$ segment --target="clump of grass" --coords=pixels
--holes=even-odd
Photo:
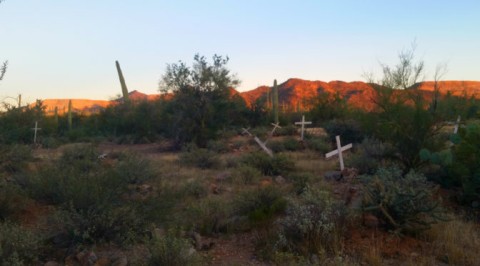
[[[2,145],[0,148],[0,170],[10,174],[16,173],[25,170],[28,161],[32,160],[32,151],[30,147],[25,145]]]
[[[246,155],[241,159],[242,163],[256,168],[261,171],[263,175],[273,176],[278,175],[283,175],[287,174],[295,169],[295,165],[294,161],[287,156],[282,154],[276,154],[273,158],[269,156],[262,152],[255,152]]]
[[[480,265],[480,256],[478,256],[478,248],[480,245],[480,232],[477,225],[472,222],[467,222],[457,219],[449,222],[441,223],[435,225],[426,233],[432,244],[432,250],[437,259],[438,260],[451,265]]]
[[[234,171],[232,177],[234,183],[246,185],[256,183],[260,178],[262,174],[259,169],[246,165],[241,165],[234,169]]]
[[[202,169],[206,169],[215,168],[221,165],[221,161],[217,153],[209,150],[208,149],[198,148],[192,145],[186,147],[181,155],[180,154],[179,161],[183,164],[189,166],[197,167]]]
[[[10,222],[0,223],[0,265],[35,265],[38,261],[41,251],[41,242],[42,238],[39,234],[27,229],[20,227],[20,226]]]
[[[8,219],[13,215],[18,212],[22,210],[26,203],[27,198],[24,191],[17,186],[9,182],[3,181],[5,180],[0,179],[0,220]]]
[[[149,261],[149,265],[169,265],[173,266],[196,265],[201,265],[204,263],[201,258],[196,252],[189,241],[185,239],[179,237],[175,234],[169,230],[166,235],[162,236],[157,236],[152,239],[148,245],[151,256]]]

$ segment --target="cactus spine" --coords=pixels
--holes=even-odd
[[[72,102],[73,101],[69,100],[68,107],[68,127],[70,131],[72,128]]]
[[[272,90],[272,103],[274,119],[275,123],[279,123],[279,116],[278,111],[279,113],[278,96],[278,91],[277,82],[275,78],[274,83]]]
[[[116,66],[120,82],[122,91],[123,99],[126,104],[129,100],[128,90],[126,85],[125,80],[118,61],[114,61],[116,62]]]

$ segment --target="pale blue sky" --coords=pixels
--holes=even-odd
[[[242,82],[239,90],[249,90],[261,85],[271,84],[275,78],[281,83],[291,77],[323,81],[340,80],[349,81],[362,80],[363,71],[378,69],[378,62],[395,63],[397,53],[416,39],[418,57],[424,59],[427,67],[427,80],[431,79],[436,63],[448,62],[448,72],[444,79],[463,80],[480,80],[480,1],[368,1],[282,1],[240,0],[222,1],[84,0],[7,0],[0,4],[0,62],[8,59],[10,63],[6,76],[0,83],[0,97],[22,95],[29,102],[39,98],[81,98],[108,99],[121,92],[114,62],[119,59],[129,89],[158,94],[158,82],[167,64],[181,60],[191,64],[195,52],[210,57],[215,53],[230,56],[229,67]]]

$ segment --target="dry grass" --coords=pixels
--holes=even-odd
[[[452,221],[435,225],[428,233],[430,239],[432,244],[432,252],[438,260],[453,265],[480,265],[480,257],[478,253],[480,245],[480,231],[478,226],[472,222],[467,222],[457,219]]]

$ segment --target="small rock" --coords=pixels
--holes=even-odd
[[[338,180],[342,179],[342,172],[338,171],[327,171],[326,173],[325,171],[324,178],[328,181],[340,181]]]
[[[283,176],[278,176],[276,177],[275,178],[275,182],[279,184],[284,184],[286,182],[285,178],[281,177]]]

